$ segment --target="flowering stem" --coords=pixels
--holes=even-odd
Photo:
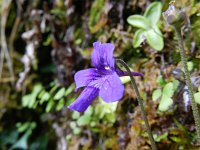
[[[200,116],[198,110],[197,104],[195,103],[193,89],[192,83],[190,77],[190,75],[187,64],[187,60],[183,45],[183,40],[181,34],[181,29],[179,27],[175,26],[174,27],[174,28],[176,32],[177,40],[178,38],[178,43],[180,51],[181,59],[184,69],[186,84],[188,88],[189,96],[189,97],[191,101],[192,109],[195,122],[196,129],[197,131],[197,136],[199,140],[200,138]]]
[[[147,117],[143,103],[138,89],[134,78],[133,77],[131,72],[128,66],[124,61],[120,59],[116,59],[116,62],[124,66],[126,70],[127,70],[131,80],[132,85],[135,91],[138,101],[139,105],[140,105],[141,109],[142,116],[144,121],[147,132],[151,143],[152,150],[157,150],[157,148],[152,134],[151,129],[149,125]]]

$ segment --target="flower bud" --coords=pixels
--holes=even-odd
[[[170,4],[168,9],[164,12],[162,13],[164,18],[167,23],[174,26],[179,27],[184,23],[185,17],[185,13],[183,11],[177,10],[173,4]]]

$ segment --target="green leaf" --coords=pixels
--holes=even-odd
[[[77,127],[76,123],[73,121],[71,122],[70,123],[70,128],[73,129]]]
[[[68,96],[72,91],[73,93],[73,91],[75,88],[75,84],[74,83],[70,85],[66,90],[64,96]]]
[[[73,96],[73,97],[68,98],[66,102],[67,107],[68,106],[77,99],[76,98],[76,97]]]
[[[91,106],[90,105],[84,113],[84,115],[86,115],[91,116],[93,113],[93,107]]]
[[[146,39],[144,35],[144,30],[142,29],[140,29],[136,31],[134,35],[133,43],[133,47],[135,48],[139,47],[142,42]]]
[[[147,43],[154,49],[158,51],[162,50],[164,46],[164,44],[162,34],[159,33],[161,33],[159,29],[157,28],[153,28],[155,29],[151,29],[145,32],[145,36],[147,40]]]
[[[55,16],[59,17],[60,19],[64,19],[65,17],[65,11],[61,9],[57,8],[55,8],[51,10],[51,14],[53,14]]]
[[[64,87],[62,88],[55,94],[54,99],[57,100],[61,99],[64,95],[65,93],[65,88]]]
[[[167,140],[168,138],[168,132],[166,132],[160,135],[155,135],[154,139],[155,139],[156,142],[159,142],[163,140]]]
[[[78,119],[80,117],[80,113],[76,111],[73,111],[72,116],[73,119]]]
[[[43,88],[41,84],[36,84],[33,89],[32,95],[33,93],[36,97],[39,93]]]
[[[140,15],[131,15],[133,16],[129,16],[127,20],[128,23],[133,26],[136,27],[140,28],[145,29],[147,30],[150,26],[150,22],[147,20],[148,19]]]
[[[195,102],[199,104],[200,104],[200,92],[198,92],[194,94]]]
[[[42,86],[41,84],[36,84],[33,89],[32,93],[30,94],[28,94],[22,97],[22,105],[23,107],[34,108],[34,105],[36,101],[36,99],[38,95],[41,91],[43,87]]]
[[[105,115],[106,120],[110,122],[111,123],[115,123],[116,119],[116,117],[115,113],[109,113]]]
[[[104,117],[105,113],[105,111],[103,111],[103,107],[102,107],[101,103],[100,103],[96,105],[95,108],[95,116],[97,116],[97,118],[102,119]]]
[[[50,45],[52,41],[52,37],[49,35],[46,40],[46,41],[43,42],[44,47],[45,46],[49,46]]]
[[[30,124],[30,122],[26,122],[22,124],[21,122],[20,122],[15,125],[19,128],[18,129],[17,128],[18,132],[24,132],[29,128]]]
[[[162,93],[161,89],[158,89],[154,90],[154,91],[152,95],[152,100],[155,101],[162,95]]]
[[[95,127],[96,126],[96,122],[94,121],[93,120],[90,124],[91,127]]]
[[[52,108],[54,104],[54,101],[51,99],[48,103],[45,110],[47,112],[49,112]]]
[[[37,96],[40,100],[45,93],[45,90],[42,90],[38,95],[39,96]]]
[[[179,85],[180,84],[178,80],[174,80],[173,83],[173,90],[176,91]]]
[[[124,77],[120,77],[121,82],[124,84],[125,84],[131,81],[129,76],[122,76]]]
[[[81,116],[77,121],[77,124],[80,126],[86,125],[90,125],[89,124],[91,120],[91,116],[85,115]]]
[[[163,89],[163,95],[164,95],[168,97],[172,97],[174,92],[174,87],[172,82],[170,82],[166,84]]]
[[[30,94],[28,94],[22,97],[22,105],[23,107],[27,107],[29,103],[29,100],[32,99],[32,95]]]
[[[81,129],[77,127],[73,129],[73,134],[77,135],[81,133]]]
[[[59,101],[56,107],[57,112],[58,111],[60,110],[64,107],[65,101],[64,103],[64,98],[63,98],[60,100]]]
[[[160,111],[167,111],[168,110],[171,105],[172,107],[173,101],[170,97],[169,97],[163,94],[158,108]]]
[[[189,71],[192,71],[194,66],[193,62],[192,61],[188,61],[190,62],[187,62],[187,66]]]
[[[179,145],[185,145],[189,143],[188,139],[185,137],[186,138],[182,137],[174,136],[170,136],[170,139],[174,142]],[[182,134],[183,134],[183,133],[182,132]]]
[[[153,4],[152,2],[146,10],[144,14],[144,16],[148,19],[152,26],[156,25],[158,22],[160,18],[162,9],[162,4],[159,2],[153,2]]]
[[[10,149],[10,150],[19,149],[28,149],[28,139],[30,136],[32,132],[32,129],[29,129],[29,130],[25,132],[19,140],[13,145],[12,146]]]
[[[103,111],[106,113],[112,113],[116,111],[118,103],[118,101],[110,103],[108,103],[104,102],[101,98],[101,106],[103,107]]]
[[[156,78],[156,81],[159,85],[163,87],[166,83],[165,78],[164,80],[163,76],[159,75],[161,76],[158,76],[157,80]]]
[[[92,4],[90,11],[89,20],[88,22],[89,26],[93,26],[99,21],[102,10],[104,6],[105,1],[103,0],[95,0]]]
[[[38,103],[43,104],[43,102],[48,101],[50,99],[51,95],[47,92],[45,92],[41,98],[40,102]]]
[[[1,149],[4,145],[9,144],[13,144],[17,142],[15,141],[17,141],[19,137],[19,132],[15,129],[17,128],[12,128],[10,129],[3,129],[5,130],[1,131],[0,136],[0,145]]]

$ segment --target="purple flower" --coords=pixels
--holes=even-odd
[[[98,96],[100,96],[104,101],[108,103],[118,101],[123,97],[124,91],[124,87],[119,77],[120,76],[126,76],[128,72],[124,72],[117,68],[115,68],[115,61],[113,56],[114,46],[113,44],[109,43],[102,44],[99,42],[94,42],[93,45],[94,49],[91,55],[92,62],[95,68],[88,68],[90,69],[81,70],[76,73],[74,77],[76,85],[76,90],[81,87],[85,87],[85,88],[77,99],[71,104],[67,107],[69,108],[76,111],[81,112],[85,111],[94,99]],[[142,74],[134,72],[133,71],[133,75],[140,76],[142,76]]]

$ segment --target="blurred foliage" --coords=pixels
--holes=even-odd
[[[90,56],[93,42],[97,41],[114,43],[115,47],[114,55],[123,59],[127,62],[132,70],[143,73],[144,77],[135,77],[138,87],[143,98],[149,121],[158,149],[167,150],[195,150],[199,149],[196,137],[190,104],[179,54],[176,37],[172,28],[166,24],[161,15],[167,8],[170,1],[142,0],[138,1],[132,0],[127,1],[123,0],[52,0],[39,1],[23,0],[15,0],[11,2],[4,0],[0,0],[1,15],[0,26],[1,33],[0,42],[0,149],[25,149],[36,150],[57,149],[62,150],[67,149],[71,150],[108,149],[116,150],[123,149],[129,150],[144,149],[151,149],[135,94],[131,86],[129,77],[120,77],[125,86],[125,94],[121,101],[113,103],[106,103],[98,97],[84,113],[70,111],[67,106],[77,98],[81,91],[74,92],[75,86],[73,75],[79,70],[92,67]],[[188,57],[188,67],[191,73],[191,78],[194,86],[196,103],[200,104],[200,49],[200,18],[200,2],[196,0],[179,0],[174,4],[179,8],[185,10],[187,18],[182,29],[185,47]]]
[[[44,87],[40,84],[39,83],[33,86],[33,89],[31,93],[23,96],[22,99],[22,106],[30,108],[35,109],[37,108],[38,104],[41,105],[45,103],[46,103],[46,106],[45,111],[48,112],[53,108],[58,111],[64,107],[65,105],[66,107],[66,100],[64,99],[68,99],[68,102],[73,101],[74,98],[72,97],[66,97],[70,94],[71,94],[75,87],[74,83],[73,85],[72,83],[67,89],[63,87],[59,88],[56,84],[52,82],[52,84],[50,84],[51,88],[49,91],[46,91]],[[73,100],[69,100],[70,98]]]

